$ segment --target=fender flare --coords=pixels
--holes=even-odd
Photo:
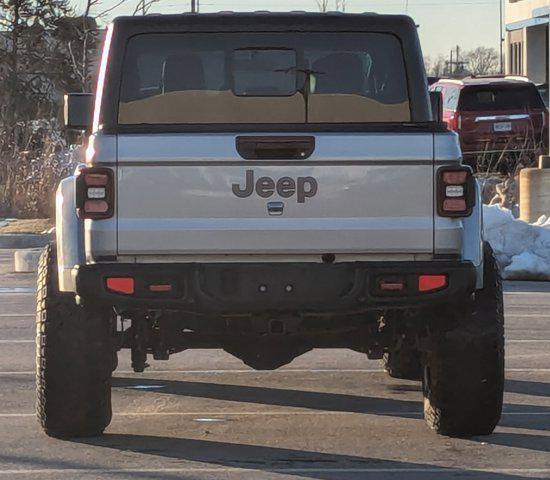
[[[62,179],[57,189],[56,196],[56,242],[59,284],[59,290],[62,292],[76,292],[76,286],[72,275],[72,271],[75,266],[85,264],[84,237],[84,221],[78,217],[76,213],[75,192],[75,183],[76,175]]]
[[[462,256],[463,260],[471,261],[475,267],[477,280],[476,285],[476,289],[483,289],[483,212],[483,208],[480,187],[476,180],[476,203],[471,215],[463,220],[464,236]]]

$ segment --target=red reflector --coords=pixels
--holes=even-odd
[[[418,288],[419,292],[427,292],[441,289],[447,286],[447,275],[419,275],[418,280]]]
[[[158,284],[154,285],[151,285],[148,287],[151,292],[168,292],[172,291],[172,285],[168,284]]]
[[[87,186],[106,186],[108,183],[109,178],[106,174],[94,173],[85,173],[84,175],[84,179]]]
[[[468,176],[468,172],[463,170],[458,171],[447,171],[443,172],[442,179],[445,184],[450,185],[461,185],[466,183]]]
[[[130,295],[134,293],[134,279],[130,277],[111,277],[106,279],[106,285],[108,290],[115,293],[127,294]]]
[[[404,288],[404,283],[402,282],[381,282],[380,285],[380,289],[384,291],[402,291]]]
[[[84,213],[105,213],[109,210],[109,206],[107,202],[103,200],[87,200],[84,204]]]
[[[444,212],[462,212],[467,210],[467,206],[465,198],[448,198],[444,200],[442,208]]]

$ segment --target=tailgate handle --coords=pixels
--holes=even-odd
[[[236,148],[239,154],[242,158],[251,160],[258,159],[272,160],[276,159],[280,160],[297,159],[306,159],[311,156],[315,148],[315,136],[238,136],[236,139]]]

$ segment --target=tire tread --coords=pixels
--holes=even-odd
[[[36,333],[36,410],[38,419],[46,434],[55,437],[95,436],[101,434],[111,420],[111,376],[112,340],[110,332],[109,317],[105,312],[78,306],[72,294],[59,292],[58,288],[55,244],[49,244],[44,250],[39,260],[37,290]]]
[[[458,327],[450,331],[443,332],[431,339],[431,347],[427,357],[427,371],[423,382],[425,419],[429,426],[439,433],[452,436],[486,435],[492,433],[501,418],[504,383],[504,321],[501,278],[492,248],[487,242],[484,246],[484,288],[477,292],[471,309],[466,310],[465,317]]]

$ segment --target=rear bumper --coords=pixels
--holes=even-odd
[[[198,314],[258,314],[272,312],[287,312],[297,314],[351,314],[371,310],[416,307],[458,300],[475,291],[476,271],[473,263],[456,261],[434,261],[430,262],[356,262],[333,264],[291,263],[247,264],[125,264],[107,263],[78,266],[73,271],[77,294],[83,302],[107,304],[123,310],[141,309],[182,311]],[[418,291],[418,274],[443,274],[447,276],[447,286],[437,291],[422,293]],[[106,282],[108,277],[130,277],[134,279],[134,294],[113,293],[107,289]],[[403,279],[405,286],[402,291],[381,292],[379,286],[381,280],[392,282]],[[159,284],[172,286],[172,291],[152,292],[148,287]]]

